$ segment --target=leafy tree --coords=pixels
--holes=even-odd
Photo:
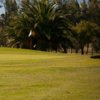
[[[8,32],[9,34],[8,29],[13,27],[10,26],[10,22],[15,15],[17,14],[17,10],[18,10],[17,4],[15,0],[6,0],[2,3],[4,3],[5,10],[5,14],[2,14],[1,16],[3,20],[3,25],[2,23],[3,27],[3,32],[1,33],[5,35],[5,38],[7,38],[5,42],[5,44],[7,44],[8,46],[9,40],[9,36]],[[2,37],[2,39],[3,39],[3,38]]]
[[[7,34],[4,29],[5,28],[5,24],[4,20],[5,22],[4,18],[4,14],[3,13],[0,17],[0,46],[6,46],[7,36]]]
[[[71,12],[69,12],[71,15],[71,19],[73,24],[75,25],[75,24],[80,22],[80,8],[79,4],[77,0],[71,0],[71,2],[69,4],[69,11]]]
[[[93,41],[94,35],[95,37],[97,32],[98,34],[99,28],[95,23],[94,23],[87,21],[82,21],[74,27],[74,29],[76,32],[77,33],[76,38],[80,46],[81,52],[81,54],[84,54],[84,46],[89,43]]]
[[[81,10],[80,9],[81,15],[81,20],[88,20],[88,6],[85,0],[82,0],[84,1],[80,4],[80,8]]]
[[[100,16],[100,1],[98,0],[89,0],[89,4],[88,13],[89,17],[88,15],[89,19],[87,20],[89,20],[99,25],[100,25],[100,20],[99,22]]]

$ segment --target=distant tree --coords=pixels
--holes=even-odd
[[[82,21],[74,27],[74,31],[75,29],[77,36],[76,34],[76,38],[80,46],[81,52],[81,54],[84,54],[84,46],[89,43],[93,41],[93,40],[96,35],[97,32],[98,34],[99,29],[98,25],[97,25],[94,23],[87,21]]]
[[[83,0],[83,1],[80,5],[80,7],[81,11],[80,9],[81,16],[81,20],[88,20],[89,16],[88,15],[88,5],[85,0]]]
[[[71,12],[69,12],[71,15],[71,20],[74,25],[75,25],[75,24],[80,22],[80,8],[79,4],[77,0],[71,0],[69,4],[69,11]]]
[[[9,18],[13,15],[16,14],[17,14],[18,8],[16,1],[17,0],[5,0],[4,5],[5,9],[5,13],[8,19]]]
[[[89,20],[99,25],[100,25],[100,20],[99,22],[100,16],[100,1],[98,0],[89,0],[88,14],[89,16],[88,17],[89,19],[87,20]]]
[[[9,31],[8,30],[13,28],[10,26],[10,22],[12,19],[13,18],[17,15],[18,7],[16,1],[17,0],[6,0],[2,3],[4,3],[5,11],[5,13],[1,15],[3,20],[3,34],[7,34],[5,35],[7,39],[7,41],[5,41],[5,44],[7,44],[6,47],[8,45],[9,39],[9,33],[8,35]]]

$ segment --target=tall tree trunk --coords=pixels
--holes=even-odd
[[[84,55],[84,47],[82,45],[81,50],[81,54]]]
[[[72,47],[70,48],[71,52],[72,54],[73,52]]]
[[[67,49],[66,48],[62,48],[64,49],[64,53],[67,53]]]
[[[89,50],[89,44],[85,45],[87,46],[86,54],[88,54]]]
[[[64,51],[64,53],[67,53],[67,49],[65,45],[63,44],[62,43],[62,47]]]
[[[75,53],[78,53],[79,48],[76,48],[75,51]]]
[[[92,48],[92,57],[94,53],[93,47]]]

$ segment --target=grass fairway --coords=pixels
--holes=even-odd
[[[37,51],[16,49],[4,48],[0,48],[0,100],[100,100],[100,60],[98,59],[92,59],[88,56],[81,56],[79,53],[78,55],[74,54],[68,54],[52,53],[48,53]]]

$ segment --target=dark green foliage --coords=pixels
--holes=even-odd
[[[74,27],[74,29],[76,33],[76,38],[79,44],[81,51],[82,54],[84,54],[84,51],[83,50],[85,45],[90,43],[93,42],[94,42],[94,37],[96,37],[96,33],[99,32],[99,27],[94,23],[87,21],[82,21]],[[95,41],[96,41],[96,40],[95,39]]]
[[[85,46],[90,44],[91,42],[95,51],[99,51],[100,35],[100,20],[99,22],[100,16],[100,2],[96,0],[90,0],[88,4],[84,0],[80,5],[77,0],[57,0],[53,1],[43,0],[40,1],[36,0],[22,0],[21,5],[17,5],[16,0],[5,0],[5,8],[6,12],[2,17],[4,21],[0,21],[1,25],[7,34],[7,37],[10,42],[11,40],[11,45],[18,47],[33,49],[45,50],[45,51],[54,49],[55,51],[64,49],[62,50],[66,53],[68,48],[73,48],[77,53],[80,48],[82,52],[82,54],[84,54],[84,50],[83,50]],[[32,32],[32,33],[31,37],[28,36],[31,30]],[[7,44],[10,45],[10,43]]]

